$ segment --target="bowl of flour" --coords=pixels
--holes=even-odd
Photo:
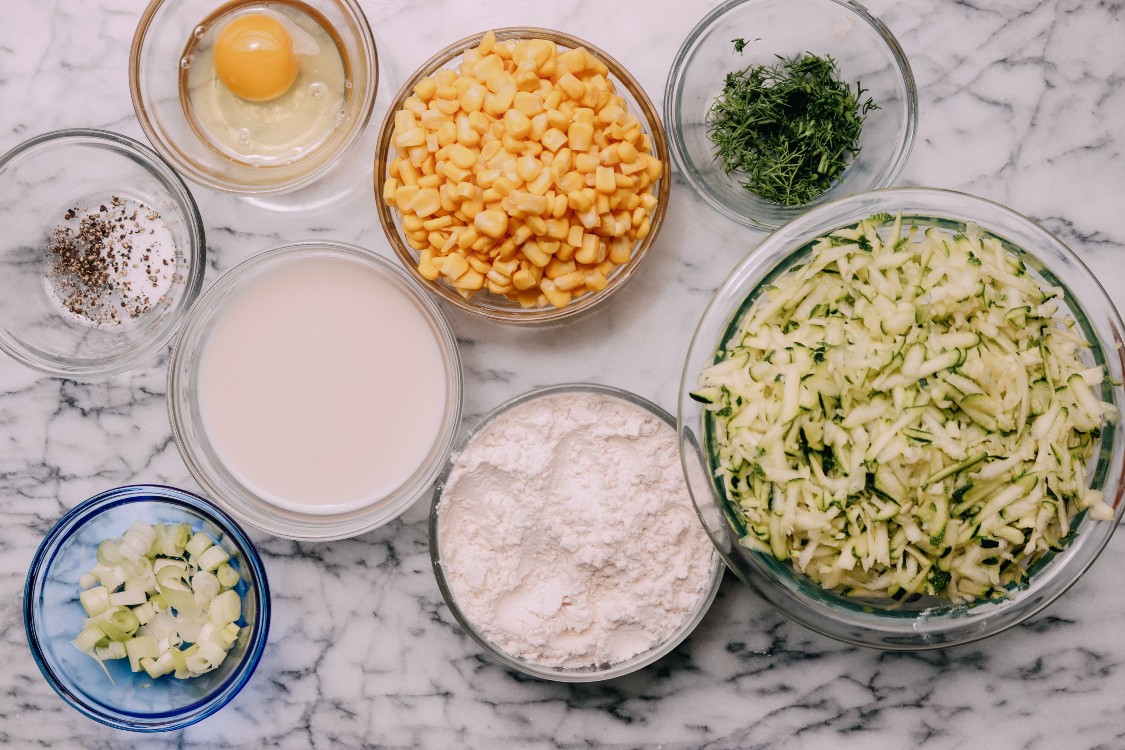
[[[673,418],[657,406],[624,390],[593,384],[567,384],[534,390],[497,407],[463,438],[437,484],[430,519],[430,550],[439,589],[456,620],[471,637],[503,663],[535,677],[570,682],[594,681],[621,676],[652,663],[674,649],[698,625],[716,595],[724,566],[696,513],[682,473]]]

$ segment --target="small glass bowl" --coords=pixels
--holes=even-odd
[[[181,101],[180,88],[181,60],[196,28],[223,8],[258,3],[253,0],[151,0],[140,19],[130,49],[129,73],[130,91],[136,115],[144,132],[154,148],[186,178],[216,191],[247,195],[285,194],[315,182],[333,168],[363,133],[373,109],[378,83],[378,60],[373,36],[364,12],[356,0],[300,0],[302,4],[321,15],[334,30],[345,58],[347,92],[343,114],[337,119],[333,136],[288,163],[260,166],[225,156],[195,132]]]
[[[777,228],[812,208],[846,196],[892,185],[903,168],[913,144],[917,125],[917,94],[912,71],[897,40],[885,26],[859,3],[848,0],[729,0],[707,14],[689,34],[674,59],[665,90],[664,117],[675,162],[693,189],[721,214],[744,225],[765,229]],[[845,169],[839,180],[827,191],[805,205],[786,207],[762,199],[741,185],[739,175],[724,173],[708,135],[707,116],[714,100],[721,94],[726,74],[754,65],[774,65],[778,56],[793,57],[807,52],[831,56],[838,64],[840,79],[853,87],[858,81],[879,107],[867,113],[859,140],[860,152]],[[733,39],[747,40],[742,54],[735,51]]]
[[[325,541],[355,536],[372,530],[398,517],[426,492],[444,464],[452,446],[461,415],[463,392],[462,370],[454,334],[435,303],[396,266],[366,249],[342,243],[303,242],[268,250],[251,257],[223,274],[200,298],[188,318],[176,342],[168,369],[168,406],[172,432],[184,462],[195,479],[216,502],[239,520],[272,534],[296,540]],[[432,330],[442,355],[446,393],[445,407],[438,433],[429,451],[409,477],[397,488],[361,507],[342,508],[339,512],[303,513],[295,503],[289,509],[267,500],[225,463],[207,436],[197,398],[200,355],[214,322],[227,303],[268,272],[316,259],[342,260],[378,274],[396,286],[415,303]]]
[[[692,497],[712,539],[729,566],[747,584],[792,619],[817,632],[856,645],[903,651],[947,647],[979,640],[1019,624],[1049,605],[1080,578],[1106,545],[1125,512],[1125,455],[1125,419],[1118,418],[1103,429],[1101,446],[1088,471],[1092,487],[1102,490],[1116,517],[1114,521],[1100,521],[1081,515],[1065,550],[1039,562],[1027,585],[1011,591],[1009,599],[955,604],[931,596],[912,602],[850,598],[823,588],[786,564],[743,546],[727,520],[726,496],[712,474],[704,410],[690,396],[703,369],[716,361],[716,354],[739,324],[764,286],[810,257],[813,240],[880,212],[902,213],[904,222],[962,232],[970,222],[998,240],[1025,263],[1032,276],[1064,290],[1060,315],[1074,317],[1079,332],[1092,343],[1088,361],[1104,365],[1111,385],[1104,385],[1101,397],[1121,410],[1125,403],[1125,352],[1125,326],[1102,286],[1074,252],[1038,224],[994,202],[957,192],[923,188],[899,188],[857,195],[816,208],[770,236],[737,266],[710,302],[694,334],[683,372],[678,413],[682,459]]]
[[[658,236],[664,219],[670,188],[670,168],[667,141],[658,113],[638,81],[616,60],[599,48],[579,38],[553,30],[531,27],[511,27],[493,30],[497,41],[539,38],[554,42],[562,51],[583,47],[607,66],[616,92],[626,100],[629,112],[637,116],[645,133],[650,137],[654,154],[663,164],[663,171],[654,191],[658,203],[652,216],[649,234],[637,243],[628,262],[614,270],[605,289],[579,297],[560,309],[550,306],[527,308],[502,296],[483,290],[466,299],[448,284],[427,280],[417,269],[419,254],[405,240],[401,214],[383,201],[382,194],[388,167],[394,157],[392,143],[395,116],[420,80],[442,69],[459,67],[462,53],[479,45],[486,32],[467,37],[439,51],[419,68],[401,88],[389,108],[380,131],[374,171],[374,186],[380,223],[391,245],[402,264],[419,283],[459,309],[489,320],[518,324],[533,324],[555,322],[589,310],[619,289],[636,271]]]
[[[91,719],[115,728],[143,732],[177,730],[206,718],[227,704],[249,681],[266,645],[270,622],[270,593],[265,570],[251,541],[232,519],[203,498],[175,488],[156,485],[131,485],[100,493],[73,508],[51,528],[35,554],[27,578],[24,595],[24,625],[33,656],[50,686],[71,706]],[[205,531],[231,555],[231,564],[243,578],[235,588],[242,597],[241,635],[219,668],[197,678],[178,680],[169,675],[153,680],[145,672],[131,673],[125,659],[104,662],[112,681],[93,658],[78,651],[70,642],[78,635],[85,612],[78,599],[79,578],[96,564],[97,545],[106,538],[120,538],[136,519],[150,523],[189,523],[194,531]]]
[[[672,416],[655,404],[628,391],[611,386],[589,383],[575,383],[550,386],[535,389],[503,403],[481,418],[475,426],[464,434],[436,483],[429,518],[429,543],[431,562],[439,588],[448,608],[464,631],[485,650],[505,665],[531,676],[561,682],[594,682],[623,676],[648,666],[669,653],[691,634],[706,614],[718,592],[725,568],[722,557],[716,553],[712,553],[706,587],[699,599],[695,610],[670,637],[648,650],[623,661],[604,667],[576,668],[558,668],[535,664],[505,651],[487,639],[462,612],[446,580],[439,541],[440,506],[445,485],[460,453],[494,421],[509,411],[532,401],[559,394],[578,393],[600,394],[621,400],[649,412],[674,429],[675,422]]]
[[[24,142],[0,158],[0,226],[4,227],[0,248],[0,349],[27,366],[50,375],[75,379],[90,379],[120,374],[151,359],[168,344],[201,287],[207,262],[204,230],[195,201],[180,177],[149,148],[126,136],[100,130],[74,129],[45,133]],[[48,280],[52,263],[48,250],[53,232],[62,225],[69,210],[76,207],[95,212],[115,196],[144,204],[157,212],[169,231],[174,245],[174,263],[160,270],[172,278],[168,291],[147,311],[134,318],[123,315],[119,324],[94,326],[63,309]]]

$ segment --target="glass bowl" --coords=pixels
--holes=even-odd
[[[278,153],[265,160],[225,154],[201,134],[181,95],[181,79],[196,61],[187,53],[189,43],[203,37],[212,24],[219,22],[224,14],[249,6],[269,6],[258,0],[151,0],[140,18],[130,50],[129,71],[130,90],[135,112],[143,131],[156,150],[185,177],[211,189],[228,193],[262,195],[286,193],[311,184],[332,169],[361,135],[370,118],[376,95],[378,79],[377,53],[370,27],[359,3],[354,0],[302,0],[294,5],[317,15],[335,31],[335,40],[345,64],[344,105],[329,125],[331,134],[308,147],[297,147],[285,154]],[[257,119],[273,117],[267,113]]]
[[[411,76],[399,91],[389,109],[380,131],[374,171],[374,185],[380,222],[393,249],[405,268],[422,285],[459,309],[489,320],[518,324],[530,324],[554,322],[588,311],[617,291],[636,271],[658,237],[664,219],[670,187],[670,167],[665,132],[655,108],[639,83],[620,63],[602,50],[576,37],[553,30],[531,27],[513,27],[494,30],[497,41],[539,38],[551,41],[562,51],[583,47],[606,65],[616,93],[626,100],[629,112],[637,117],[652,143],[653,154],[662,161],[663,171],[655,184],[654,193],[658,201],[651,216],[649,233],[635,244],[628,262],[615,268],[603,289],[583,295],[560,308],[549,305],[525,308],[501,295],[495,295],[485,289],[466,299],[448,284],[427,279],[418,270],[419,253],[410,246],[404,233],[401,213],[387,205],[382,198],[388,167],[395,155],[391,143],[394,132],[395,116],[420,80],[442,69],[459,67],[464,52],[479,45],[485,33],[479,33],[456,42],[436,53]]]
[[[1031,617],[1064,593],[1089,568],[1107,543],[1123,514],[1125,425],[1119,417],[1102,431],[1101,444],[1088,471],[1092,487],[1102,490],[1116,517],[1115,522],[1094,520],[1084,512],[1073,523],[1073,536],[1063,550],[1037,563],[1026,586],[1010,590],[1009,598],[956,604],[934,597],[902,601],[850,598],[822,588],[787,564],[743,546],[726,517],[736,513],[713,476],[704,410],[690,395],[702,370],[716,361],[716,354],[740,322],[762,287],[810,257],[813,240],[880,212],[902,213],[903,222],[961,232],[970,222],[996,238],[1025,263],[1032,276],[1064,290],[1061,315],[1074,317],[1081,333],[1093,344],[1086,357],[1090,363],[1104,364],[1110,383],[1102,386],[1101,398],[1121,410],[1125,402],[1122,319],[1094,275],[1070,249],[1039,225],[1003,206],[970,195],[935,189],[907,188],[876,191],[851,197],[819,207],[772,234],[736,267],[705,310],[689,349],[682,380],[678,414],[682,458],[692,496],[714,542],[728,564],[743,581],[792,619],[822,634],[854,644],[890,650],[917,650],[958,645],[996,634]]]
[[[686,638],[702,620],[718,592],[725,568],[721,557],[712,550],[706,579],[693,611],[667,639],[630,658],[610,665],[584,668],[569,668],[545,666],[522,658],[506,651],[491,641],[463,612],[446,578],[439,538],[442,495],[458,457],[472,441],[496,420],[512,410],[539,399],[568,394],[598,394],[617,399],[650,413],[674,430],[675,422],[671,415],[653,403],[630,392],[610,386],[586,383],[576,383],[551,386],[535,389],[501,404],[486,415],[460,439],[457,447],[436,483],[433,501],[429,517],[429,542],[431,561],[440,591],[450,611],[465,632],[485,650],[504,664],[533,677],[562,682],[590,682],[610,679],[629,674],[653,663],[670,652]]]
[[[189,316],[174,347],[168,374],[168,406],[172,431],[181,454],[192,475],[216,502],[239,520],[278,536],[309,541],[324,541],[360,535],[395,519],[427,491],[449,455],[461,415],[463,388],[461,365],[454,335],[434,302],[392,263],[367,250],[343,243],[303,242],[261,252],[227,271],[202,295]],[[432,444],[408,474],[404,472],[397,485],[377,491],[360,501],[312,508],[261,487],[226,461],[208,432],[198,401],[203,351],[221,313],[239,299],[257,300],[255,282],[269,274],[287,269],[307,271],[318,260],[342,261],[360,271],[371,272],[403,293],[402,303],[415,306],[421,326],[431,331],[440,354],[445,398]],[[279,383],[263,382],[262,392],[275,394],[278,415],[291,414]],[[404,394],[404,398],[433,398],[433,393]],[[320,475],[308,480],[321,485],[332,477]],[[337,428],[322,420],[314,429],[329,430]],[[262,327],[262,336],[287,334]],[[392,429],[405,428],[396,422]]]
[[[858,3],[847,0],[729,0],[708,13],[688,35],[675,58],[667,81],[664,102],[664,118],[676,164],[694,190],[719,213],[744,225],[767,229],[777,228],[812,208],[847,196],[892,185],[903,168],[914,141],[917,124],[917,94],[913,75],[899,43],[885,26]],[[727,175],[717,160],[708,134],[707,114],[723,88],[726,74],[753,65],[773,65],[779,56],[792,57],[806,52],[831,56],[838,64],[840,79],[851,86],[859,82],[879,108],[867,112],[858,144],[861,149],[831,188],[807,204],[789,207],[765,201],[742,186],[737,174]],[[742,53],[736,53],[732,40],[742,38],[747,42]]]
[[[33,656],[50,686],[71,706],[91,719],[115,728],[143,732],[176,730],[206,718],[227,704],[249,681],[265,649],[270,623],[270,594],[265,569],[251,541],[231,518],[205,499],[175,488],[156,485],[132,485],[100,493],[70,510],[50,529],[33,558],[24,590],[24,625]],[[194,679],[179,680],[169,675],[153,680],[144,672],[132,673],[124,659],[104,662],[112,681],[95,660],[70,644],[80,631],[85,612],[78,599],[79,577],[95,565],[98,543],[107,538],[120,538],[136,519],[150,523],[189,523],[194,531],[205,531],[232,556],[230,564],[242,577],[235,589],[242,596],[241,635],[219,668]]]
[[[0,226],[5,227],[0,245],[0,349],[26,366],[51,375],[76,379],[90,379],[118,374],[152,359],[167,345],[201,287],[206,265],[204,229],[195,202],[181,178],[150,149],[130,138],[106,131],[77,129],[45,133],[22,143],[0,158]],[[107,317],[119,299],[139,299],[134,293],[121,294],[125,282],[148,284],[143,280],[127,279],[135,273],[114,272],[110,284],[80,281],[65,248],[78,247],[79,221],[88,216],[102,228],[124,226],[129,238],[123,242],[109,240],[110,249],[136,242],[137,250],[151,243],[137,235],[163,223],[169,234],[154,235],[168,263],[157,266],[160,288],[147,305],[130,307],[131,312]],[[92,297],[81,290],[96,290],[96,299],[107,300],[97,314],[77,314]],[[138,202],[160,215],[158,225],[131,216]],[[92,254],[108,259],[109,250]],[[70,239],[60,241],[60,230]]]

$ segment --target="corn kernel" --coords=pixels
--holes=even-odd
[[[465,273],[453,281],[453,285],[456,289],[470,291],[478,291],[484,287],[484,275],[470,267]]]
[[[385,181],[382,196],[383,202],[387,205],[391,206],[395,205],[395,193],[399,185],[399,181],[395,177],[390,177]]]
[[[567,132],[569,146],[573,151],[582,152],[589,150],[593,142],[593,128],[592,124],[586,122],[576,121],[569,125]]]
[[[544,275],[548,278],[553,280],[570,273],[576,271],[576,266],[574,262],[569,262],[563,261],[553,256],[552,259],[544,269]]]
[[[528,241],[522,246],[521,250],[525,257],[535,266],[540,268],[545,267],[550,261],[552,256],[542,251],[537,241]]]
[[[513,98],[513,106],[528,118],[532,118],[544,111],[542,98],[539,94],[529,90],[517,91]],[[531,80],[538,86],[538,76],[532,73]]]
[[[475,255],[471,255],[467,258],[470,268],[482,274],[487,274],[491,268],[491,263]]]
[[[613,168],[606,166],[597,166],[595,176],[595,188],[600,193],[606,194],[613,193],[616,189],[616,185]]]
[[[544,236],[547,232],[547,224],[541,217],[531,216],[527,219],[526,224],[535,236]]]
[[[600,270],[594,270],[585,272],[584,284],[589,291],[595,292],[605,288],[608,280],[604,274],[602,274]]]
[[[578,263],[587,264],[592,264],[596,262],[600,241],[596,234],[584,234],[579,248],[575,254],[575,259]]]
[[[512,285],[518,290],[522,291],[530,289],[536,286],[537,282],[528,270],[518,270],[512,276]]]
[[[498,210],[482,211],[475,215],[473,222],[475,228],[486,235],[494,239],[498,239],[504,236],[506,232],[508,223],[508,217],[505,212]]]
[[[513,203],[519,210],[532,215],[541,216],[548,212],[548,201],[544,196],[522,191],[512,191],[511,196]]]
[[[587,174],[595,172],[599,165],[598,158],[592,154],[586,153],[577,153],[574,158],[574,163],[575,171],[581,174]]]
[[[552,281],[545,279],[540,282],[540,289],[542,293],[546,298],[548,302],[557,308],[563,308],[571,301],[572,297],[571,292],[558,289]]]
[[[509,109],[504,113],[503,118],[504,125],[507,133],[514,138],[521,139],[526,138],[530,135],[531,125],[529,117],[518,109]]]
[[[455,280],[468,271],[469,267],[467,260],[461,254],[452,254],[446,256],[440,267],[441,274],[451,280]]]
[[[556,288],[565,291],[571,291],[585,285],[586,272],[576,270],[568,274],[555,278],[553,281]]]

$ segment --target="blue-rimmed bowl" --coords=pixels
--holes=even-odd
[[[260,659],[268,637],[270,614],[270,596],[266,573],[253,544],[232,519],[205,499],[175,488],[156,485],[133,485],[105,491],[79,504],[52,527],[38,549],[29,570],[24,593],[24,626],[33,655],[47,682],[68,704],[91,719],[115,728],[143,732],[180,729],[212,715],[233,698],[248,682]],[[193,679],[179,680],[169,675],[153,680],[145,672],[131,673],[126,660],[105,661],[109,677],[95,660],[75,648],[70,641],[80,632],[85,613],[78,599],[80,576],[95,565],[97,545],[106,538],[120,538],[136,519],[150,523],[190,523],[193,532],[203,530],[225,548],[241,578],[236,588],[242,597],[241,636],[218,669]]]

